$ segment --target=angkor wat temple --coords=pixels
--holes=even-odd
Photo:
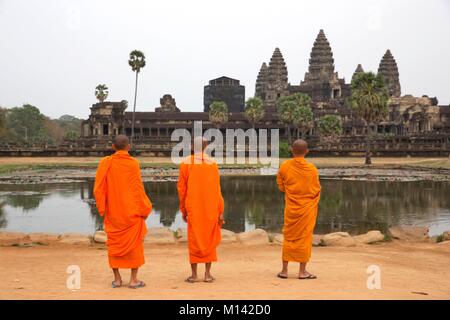
[[[321,29],[311,49],[308,70],[300,84],[291,84],[288,79],[288,70],[280,49],[276,47],[268,64],[263,62],[257,76],[255,94],[264,101],[266,111],[264,119],[257,124],[255,128],[279,128],[282,139],[288,136],[285,127],[278,119],[276,102],[278,98],[298,92],[305,93],[311,97],[313,113],[316,119],[327,114],[339,115],[343,123],[343,135],[339,146],[322,146],[314,143],[317,139],[316,129],[312,128],[308,134],[309,140],[313,142],[316,151],[325,150],[332,152],[347,154],[363,150],[363,135],[365,128],[362,122],[355,119],[347,102],[351,92],[350,84],[335,71],[332,49],[323,31]],[[416,97],[409,95],[401,96],[401,89],[397,64],[390,50],[387,50],[379,64],[378,73],[382,75],[391,96],[389,118],[374,129],[378,134],[375,143],[375,153],[409,154],[408,150],[415,154],[430,153],[448,155],[450,130],[450,106],[439,106],[437,99],[426,96]],[[213,127],[209,120],[208,112],[210,102],[217,100],[226,101],[230,108],[229,120],[220,130],[252,127],[243,115],[245,90],[238,80],[225,77],[211,80],[205,88],[204,112],[182,112],[177,106],[174,98],[168,94],[161,98],[159,107],[147,112],[136,112],[135,137],[135,145],[146,153],[153,155],[165,154],[175,142],[170,141],[173,130],[183,128],[192,131],[194,121],[203,120],[203,130]],[[101,148],[110,144],[114,135],[123,133],[130,136],[132,113],[127,110],[127,101],[120,102],[102,102],[92,105],[90,117],[82,123],[81,138],[78,143],[86,148]],[[355,63],[356,69],[354,75],[364,71],[361,64]]]

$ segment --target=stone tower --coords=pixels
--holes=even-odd
[[[209,81],[208,85],[204,86],[204,112],[209,112],[210,105],[215,101],[222,101],[226,103],[228,108],[228,111],[232,113],[236,112],[243,112],[245,107],[245,86],[241,85],[239,80],[231,78],[224,76],[217,78]]]
[[[308,72],[305,75],[304,82],[324,82],[328,81],[333,77],[334,73],[334,62],[332,50],[323,30],[321,29],[313,45],[310,55]]]
[[[387,87],[389,93],[391,97],[400,97],[401,93],[401,89],[399,79],[399,74],[397,65],[395,60],[389,49],[388,49],[382,58],[379,65],[378,72],[383,78]]]
[[[267,64],[264,62],[261,67],[257,77],[255,88],[255,97],[261,98],[264,102],[265,98],[265,85],[267,80],[268,70]]]
[[[364,73],[364,69],[363,69],[361,64],[358,64],[358,65],[354,73],[353,74],[352,78],[352,82],[359,73]]]
[[[268,66],[267,75],[265,86],[265,95],[266,109],[270,112],[276,111],[276,102],[279,97],[285,96],[289,94],[288,73],[287,69],[286,64],[279,48],[276,48],[271,58]]]
[[[334,71],[334,62],[333,55],[330,44],[327,39],[323,30],[321,29],[314,42],[310,55],[308,72],[305,73],[305,77],[298,87],[293,86],[291,90],[308,94],[314,102],[329,102],[332,100],[343,98],[348,92],[344,79],[339,79],[338,73]]]

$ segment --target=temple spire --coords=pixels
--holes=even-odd
[[[358,64],[358,65],[353,74],[352,79],[352,83],[353,81],[358,74],[363,73],[364,73],[364,70],[361,64]]]
[[[400,97],[401,93],[401,88],[399,78],[399,73],[397,65],[395,60],[390,50],[388,49],[382,58],[379,65],[378,72],[383,78],[388,90],[390,96],[395,97]]]
[[[288,94],[288,73],[287,69],[286,64],[279,48],[276,48],[274,51],[269,63],[267,72],[266,93],[266,100],[271,103],[275,103],[278,98]]]
[[[264,100],[265,98],[265,88],[267,80],[268,72],[268,68],[266,63],[264,62],[261,67],[257,77],[255,88],[255,97],[259,97]]]
[[[324,29],[320,29],[312,48],[310,55],[308,72],[305,75],[304,82],[322,82],[327,81],[333,77],[334,73],[334,62],[332,50],[323,30]]]
[[[288,78],[288,74],[286,64],[279,48],[275,48],[275,49],[269,63],[268,70],[268,81],[274,83],[282,82],[286,82],[287,84]]]

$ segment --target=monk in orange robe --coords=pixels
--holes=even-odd
[[[219,172],[217,164],[203,152],[209,143],[201,137],[194,138],[194,149],[199,151],[188,157],[180,164],[179,173],[179,177],[177,186],[179,198],[180,209],[183,219],[188,224],[188,236],[189,258],[191,265],[192,274],[185,281],[193,283],[198,281],[197,268],[197,263],[205,263],[205,273],[204,282],[212,282],[215,280],[211,273],[211,263],[217,261],[217,257],[216,248],[219,244],[221,240],[221,227],[224,222],[223,214],[224,208],[224,201],[221,193]]]
[[[133,289],[142,287],[146,284],[137,278],[138,269],[145,263],[143,242],[147,229],[145,221],[152,210],[152,205],[145,192],[140,173],[139,162],[129,155],[130,146],[128,138],[123,135],[119,135],[114,139],[113,148],[115,152],[112,156],[104,157],[100,162],[97,170],[94,189],[94,194],[99,214],[104,217],[104,226],[107,237],[107,241],[109,264],[113,271],[115,279],[112,283],[113,289],[122,286],[122,280],[118,269],[131,269],[131,278],[128,287]]]
[[[288,277],[288,262],[300,262],[299,279],[316,279],[317,277],[305,270],[307,263],[310,259],[312,246],[313,232],[315,226],[321,189],[319,178],[318,171],[314,165],[306,161],[305,157],[308,152],[308,144],[303,140],[299,139],[294,142],[291,148],[293,158],[283,163],[280,168],[277,177],[277,183],[280,191],[285,193],[284,229],[283,230],[284,238],[282,252],[282,270],[277,276],[284,279]]]

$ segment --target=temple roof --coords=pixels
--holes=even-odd
[[[161,120],[180,121],[209,121],[209,112],[135,112],[135,119],[140,121],[144,120],[155,121]],[[244,115],[244,113],[241,112],[229,113],[229,121],[247,121]],[[263,120],[268,120],[277,119],[277,115],[266,114]],[[132,112],[125,112],[125,120],[132,120]]]
[[[215,79],[213,79],[209,81],[209,85],[240,85],[240,80],[234,79],[226,76],[222,76]]]

